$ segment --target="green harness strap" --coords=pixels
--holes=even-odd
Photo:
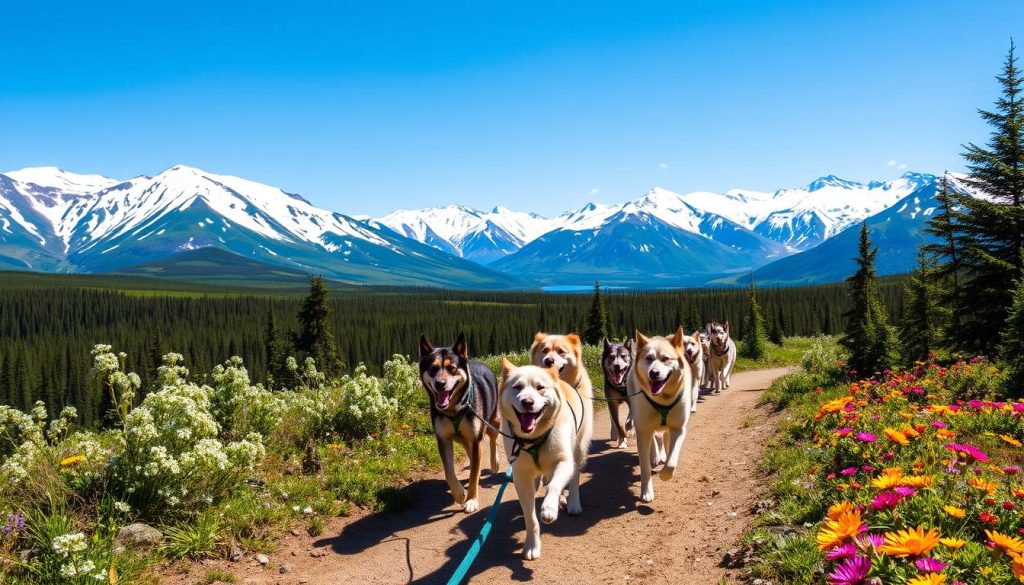
[[[656,402],[650,398],[646,392],[641,393],[653,408],[661,414],[661,426],[667,426],[667,418],[671,411],[680,401],[683,395],[683,391],[680,391],[675,399],[668,405],[663,405]]]
[[[535,463],[535,465],[539,467],[539,457],[541,449],[548,439],[553,429],[552,429],[539,438],[534,440],[527,440],[517,436],[515,440],[519,451],[525,451],[530,454]],[[516,456],[515,449],[514,450],[513,456]],[[527,443],[531,446],[526,447]]]

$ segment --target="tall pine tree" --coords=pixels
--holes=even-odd
[[[341,364],[331,322],[331,308],[327,298],[328,292],[324,279],[320,275],[310,278],[310,288],[298,315],[299,329],[296,341],[296,349],[303,358],[312,357],[315,361],[318,369],[329,377],[340,374]]]
[[[278,326],[272,305],[268,305],[266,317],[266,327],[264,341],[264,346],[266,369],[266,375],[269,387],[274,388],[284,387],[288,378],[288,373],[286,368],[287,350],[285,346],[283,336]]]
[[[596,345],[602,342],[608,335],[608,318],[604,300],[601,294],[599,282],[595,282],[594,289],[594,293],[591,305],[586,321],[586,325],[583,332],[583,341],[588,344]]]
[[[751,274],[747,309],[743,325],[743,334],[741,348],[741,356],[756,360],[763,358],[767,350],[767,343],[764,319],[757,298],[755,283]]]
[[[903,309],[900,326],[900,356],[906,365],[911,366],[917,361],[926,359],[939,342],[946,311],[940,306],[935,263],[922,249],[918,254],[918,269],[905,285],[902,296],[903,300]]]
[[[942,341],[945,346],[957,349],[962,348],[963,334],[961,327],[967,309],[962,291],[963,265],[963,237],[958,226],[963,222],[962,212],[957,195],[950,192],[948,179],[945,175],[941,181],[941,188],[936,197],[939,203],[938,209],[926,225],[923,231],[935,237],[932,242],[923,246],[923,251],[930,257],[924,260],[934,265],[931,270],[932,282],[938,303],[947,309],[948,315],[942,333]]]
[[[841,344],[850,354],[849,366],[859,375],[866,376],[888,369],[894,363],[895,335],[893,328],[889,326],[885,307],[879,295],[875,262],[877,250],[871,246],[867,224],[862,222],[856,262],[859,269],[847,279],[851,302],[851,308],[843,314],[845,321],[845,333],[840,339]]]

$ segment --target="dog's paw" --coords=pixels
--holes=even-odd
[[[628,449],[628,447],[627,440],[624,438],[615,446],[619,449]]]
[[[465,513],[470,514],[476,512],[479,508],[479,503],[477,499],[473,498],[474,499],[467,499],[463,505],[463,509]]]
[[[670,467],[666,465],[659,473],[659,476],[662,481],[670,481],[674,475],[675,467]]]
[[[654,499],[654,492],[653,488],[646,490],[642,490],[640,497],[640,500],[645,503],[651,503]]]
[[[464,487],[460,484],[456,490],[453,490],[452,495],[454,499],[456,504],[462,505],[466,502],[467,493]]]
[[[558,513],[558,507],[546,503],[541,506],[540,515],[541,521],[548,525],[557,519]]]
[[[582,514],[582,507],[581,503],[578,497],[568,501],[566,505],[566,512],[568,515],[575,516]]]
[[[523,552],[523,557],[527,560],[536,560],[540,558],[541,554],[541,544],[539,538],[535,539],[528,537],[524,545]]]

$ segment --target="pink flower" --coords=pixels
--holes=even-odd
[[[946,564],[936,559],[927,557],[919,558],[915,563],[915,566],[920,570],[924,572],[940,572],[946,568]]]
[[[854,556],[857,552],[856,544],[852,542],[847,542],[835,547],[827,552],[826,555],[827,560],[833,561],[842,558],[850,557]]]
[[[840,471],[840,474],[844,476],[848,476],[853,475],[857,473],[857,468],[855,467],[849,467]]]
[[[932,426],[936,428],[946,428],[947,424],[943,421],[939,420],[933,420],[931,423]]]
[[[881,459],[885,460],[889,460],[894,459],[895,455],[894,453],[890,451],[891,452],[886,452],[881,455]]]
[[[866,550],[869,546],[873,549],[876,549],[880,547],[884,544],[884,536],[879,534],[869,533],[863,533],[857,537],[858,544],[861,548]]]
[[[916,494],[916,489],[904,486],[899,486],[894,489],[894,492],[898,494],[902,498],[906,498],[911,497]]]
[[[1003,469],[1004,474],[1013,475],[1019,473],[1020,469],[1019,467],[1015,466],[1007,466],[1003,467]]]
[[[878,438],[874,435],[863,431],[857,432],[857,438],[861,441],[871,443],[875,442]]]
[[[873,472],[875,468],[873,466],[869,465],[864,465],[860,468],[862,472],[869,473]]]
[[[848,427],[845,427],[838,430],[834,432],[840,437],[845,437],[851,434],[852,430],[852,429]]]
[[[901,501],[902,497],[897,493],[890,491],[886,491],[878,494],[874,499],[871,504],[872,509],[876,511],[888,510],[894,508]]]
[[[871,568],[871,563],[870,559],[863,557],[856,556],[848,558],[841,563],[837,565],[833,572],[828,575],[830,585],[861,585],[865,583],[868,574]]]

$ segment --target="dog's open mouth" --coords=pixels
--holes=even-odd
[[[532,433],[536,428],[543,411],[535,412],[520,412],[516,410],[517,415],[522,429],[525,433]]]
[[[624,384],[627,370],[617,370],[613,369],[610,373],[610,377],[613,384],[617,386],[621,386]]]
[[[438,408],[443,409],[447,408],[451,400],[452,394],[453,394],[452,390],[439,390],[435,392],[435,403]]]
[[[667,383],[667,379],[660,379],[656,380],[652,379],[650,381],[651,394],[656,396],[660,394],[664,388]]]

